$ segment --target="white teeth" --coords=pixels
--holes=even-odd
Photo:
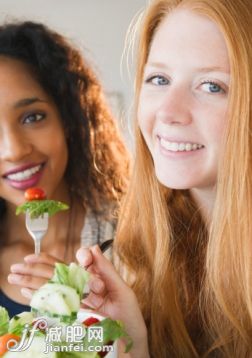
[[[179,144],[177,143],[171,143],[172,150],[174,151],[178,151],[179,149]]]
[[[195,143],[191,144],[192,143],[184,143],[170,142],[162,138],[160,139],[161,147],[162,145],[165,149],[176,152],[179,151],[194,151],[202,148],[203,146],[203,145]]]
[[[186,146],[185,145],[184,143],[180,143],[179,146],[179,151],[184,151]]]
[[[29,179],[32,175],[36,173],[41,169],[42,165],[38,165],[32,168],[27,169],[21,172],[16,173],[8,175],[7,178],[8,179],[17,181],[21,181]]]
[[[191,151],[193,149],[193,145],[192,145],[189,143],[187,143],[185,148],[187,152],[188,151]]]

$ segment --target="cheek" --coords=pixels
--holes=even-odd
[[[227,124],[227,114],[226,109],[217,109],[213,110],[213,106],[206,112],[201,113],[200,118],[204,120],[199,121],[200,130],[209,144],[212,143],[218,146],[219,147],[223,141],[223,137],[224,137]]]
[[[58,130],[58,135],[50,141],[50,153],[47,154],[51,157],[51,161],[55,162],[55,164],[53,165],[60,166],[64,166],[64,168],[67,164],[68,158],[68,149],[66,141],[64,134],[59,132]]]
[[[228,116],[226,112],[226,111],[220,115],[219,119],[221,120],[217,121],[216,128],[216,132],[220,133],[219,134],[219,137],[222,141],[225,135],[228,123]]]
[[[60,139],[59,139],[57,147],[57,154],[59,155],[59,159],[67,164],[68,158],[68,149],[65,137],[61,136],[63,137]]]

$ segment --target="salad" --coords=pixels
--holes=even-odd
[[[34,293],[30,303],[31,307],[31,312],[24,312],[15,316],[10,320],[6,310],[0,306],[0,357],[9,358],[21,357],[24,358],[44,357],[46,354],[48,358],[98,358],[106,356],[108,351],[107,347],[112,346],[117,339],[122,338],[127,342],[126,347],[126,352],[129,351],[132,345],[132,341],[125,331],[122,322],[99,316],[90,312],[83,321],[77,318],[78,312],[81,313],[80,306],[84,288],[89,279],[89,273],[73,262],[68,266],[58,262],[55,267],[54,275],[47,283],[42,286]],[[76,342],[76,337],[69,337],[69,332],[79,331],[78,339]],[[103,333],[97,337],[97,332]],[[58,332],[57,337],[54,332]],[[95,333],[91,335],[90,332]]]
[[[37,218],[47,212],[49,216],[51,216],[62,210],[66,210],[70,207],[68,205],[59,201],[51,200],[46,199],[46,195],[43,189],[39,188],[30,188],[25,191],[25,196],[26,202],[23,204],[18,206],[16,210],[16,215],[23,213],[29,212],[32,219]]]

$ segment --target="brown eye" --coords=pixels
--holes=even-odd
[[[37,122],[39,122],[45,118],[45,114],[41,113],[31,113],[25,116],[24,117],[22,121],[22,123],[27,124],[31,124]]]

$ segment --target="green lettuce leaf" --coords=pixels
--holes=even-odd
[[[0,336],[6,334],[8,332],[9,320],[9,316],[7,310],[3,307],[0,306]]]
[[[53,277],[49,280],[49,282],[54,283],[70,286],[69,277],[69,266],[66,265],[61,263],[56,263],[55,266],[54,273]]]
[[[88,335],[85,336],[83,340],[84,346],[86,348],[90,345],[94,346],[94,347],[108,344],[109,342],[114,341],[118,339],[123,338],[126,344],[125,350],[126,354],[132,348],[133,342],[131,338],[126,332],[123,323],[120,321],[116,321],[109,318],[107,318],[103,320],[94,324],[92,324],[92,327],[102,327],[103,331],[103,340],[104,341],[100,342],[96,339],[88,340]]]
[[[50,200],[32,200],[34,201],[25,202],[24,204],[20,205],[16,208],[16,215],[18,215],[21,213],[25,213],[29,211],[31,218],[36,218],[44,214],[44,213],[48,213],[50,217],[60,211],[69,209],[69,206],[66,204],[58,201]]]
[[[34,318],[33,314],[30,312],[23,312],[19,314],[14,316],[9,322],[9,325],[8,332],[11,333],[18,335],[22,335],[22,334],[25,324],[27,324],[27,323],[31,325]]]
[[[82,297],[84,288],[87,283],[89,279],[90,275],[88,272],[78,265],[74,263],[72,263],[68,266],[64,264],[60,263],[56,263],[55,265],[55,269],[54,274],[52,278],[49,282],[51,283],[55,283],[64,285],[69,286],[75,289],[79,296],[81,300]]]

